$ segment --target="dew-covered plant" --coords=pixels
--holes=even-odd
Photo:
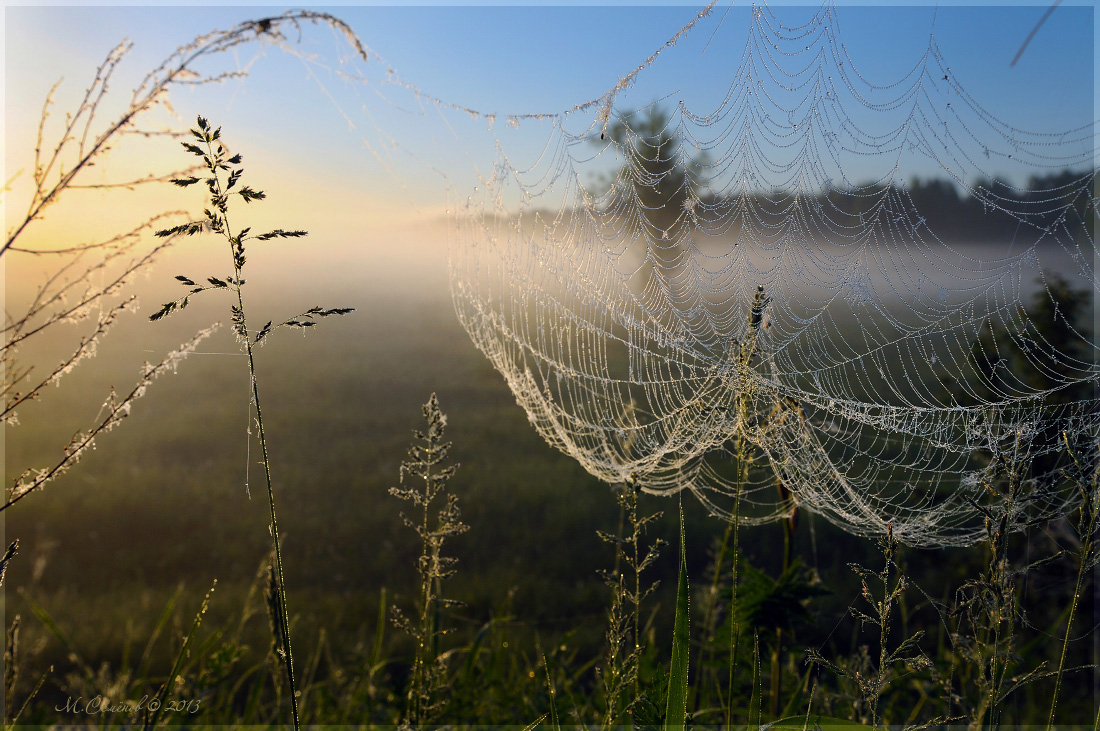
[[[952,672],[957,674],[960,696],[970,695],[965,704],[971,728],[995,727],[999,724],[1009,695],[1023,686],[1045,676],[1043,663],[1025,672],[1015,671],[1021,660],[1018,650],[1016,634],[1020,620],[1020,580],[1030,571],[1054,557],[1047,557],[1023,567],[1014,567],[1010,555],[1010,533],[1012,522],[1034,496],[1035,481],[1026,479],[1031,460],[1026,441],[1027,427],[1015,428],[1011,447],[993,453],[981,481],[989,497],[986,504],[973,504],[984,516],[987,557],[987,566],[977,578],[967,581],[958,589],[951,615],[955,622],[951,638],[954,651]]]
[[[600,532],[600,538],[616,547],[615,567],[604,575],[605,582],[612,590],[612,601],[608,617],[606,657],[599,675],[606,705],[601,727],[606,729],[632,718],[636,721],[647,716],[643,710],[655,709],[654,700],[641,686],[640,663],[643,652],[641,617],[642,602],[657,588],[658,583],[643,579],[646,570],[652,566],[665,542],[658,537],[647,548],[644,544],[645,534],[650,525],[661,517],[661,512],[639,516],[638,505],[638,488],[630,481],[615,492],[620,508],[620,527],[617,535]]]
[[[861,627],[871,626],[879,631],[874,643],[878,654],[872,655],[867,645],[862,645],[854,661],[835,663],[825,659],[817,650],[811,648],[806,652],[809,663],[825,667],[854,684],[858,693],[855,705],[855,712],[860,720],[876,726],[884,719],[879,707],[884,692],[892,685],[912,674],[930,668],[931,661],[918,646],[925,633],[918,631],[903,639],[891,648],[892,627],[903,596],[909,585],[908,580],[897,564],[896,558],[900,545],[890,526],[878,543],[884,559],[883,567],[876,572],[854,563],[849,566],[859,578],[864,608],[851,607],[850,611]]]
[[[193,235],[209,231],[220,236],[228,243],[233,273],[227,276],[209,276],[201,283],[185,275],[177,275],[176,279],[188,290],[184,296],[164,304],[150,319],[155,321],[185,308],[193,297],[214,291],[223,291],[229,294],[232,325],[237,338],[247,357],[256,423],[264,468],[270,517],[269,527],[275,560],[272,578],[276,585],[271,601],[277,604],[278,621],[272,625],[279,634],[279,654],[285,667],[290,689],[291,709],[295,729],[300,725],[283,565],[270,460],[262,413],[259,385],[255,369],[254,350],[275,331],[284,328],[303,329],[315,326],[317,319],[350,313],[354,308],[323,308],[315,306],[276,325],[269,321],[257,330],[250,327],[245,305],[243,269],[246,263],[246,241],[306,237],[307,231],[274,229],[261,234],[251,234],[251,227],[238,228],[236,234],[229,218],[229,202],[236,195],[245,203],[264,200],[266,194],[240,182],[243,172],[241,154],[230,155],[221,140],[221,127],[214,128],[201,115],[191,133],[196,142],[182,142],[186,151],[199,158],[205,173],[172,180],[177,186],[186,187],[202,182],[207,187],[209,204],[204,211],[204,219],[158,231],[157,236]]]
[[[186,134],[171,108],[171,92],[248,76],[238,63],[229,72],[221,62],[250,44],[283,44],[283,49],[293,53],[289,30],[301,32],[305,23],[327,26],[339,34],[358,57],[366,59],[370,54],[347,24],[332,15],[309,10],[297,10],[206,33],[177,48],[131,88],[120,87],[116,79],[135,44],[120,42],[94,70],[78,101],[61,116],[53,110],[62,83],[59,79],[45,95],[34,140],[27,144],[34,154],[27,167],[4,179],[0,195],[11,216],[0,246],[0,263],[41,266],[46,271],[26,303],[9,300],[0,332],[0,425],[9,429],[30,423],[29,408],[81,364],[93,357],[113,326],[139,304],[129,288],[138,275],[147,271],[178,236],[164,236],[155,246],[145,247],[148,232],[186,215],[184,211],[166,209],[102,235],[81,231],[77,235],[42,232],[42,224],[52,214],[65,219],[65,207],[79,190],[121,195],[196,173],[201,167],[161,167],[141,176],[118,171],[112,153],[134,153],[136,142],[163,137],[178,138]],[[75,434],[56,457],[44,466],[27,468],[9,487],[0,513],[60,477],[95,448],[98,439],[119,426],[158,375],[172,371],[211,332],[208,328],[155,363],[145,364],[132,388],[109,391],[94,423]],[[22,351],[57,336],[69,338],[65,327],[90,323],[58,365],[28,362]]]
[[[1085,585],[1086,574],[1100,563],[1100,551],[1096,541],[1100,527],[1100,468],[1094,468],[1090,476],[1086,474],[1076,453],[1070,446],[1068,436],[1064,434],[1068,452],[1072,458],[1074,469],[1067,474],[1078,488],[1080,499],[1080,504],[1075,527],[1077,544],[1073,552],[1079,566],[1066,621],[1066,628],[1059,656],[1046,731],[1052,730],[1060,693],[1074,620]]]
[[[732,709],[734,702],[734,674],[742,628],[738,597],[739,587],[741,502],[753,466],[758,457],[756,448],[746,437],[746,431],[761,420],[754,403],[759,387],[749,375],[759,361],[760,339],[769,326],[766,315],[771,299],[763,285],[758,284],[748,311],[748,326],[744,339],[731,341],[731,354],[738,364],[738,390],[734,403],[741,427],[733,434],[729,451],[735,467],[733,508],[726,517],[724,533],[716,543],[709,569],[710,584],[703,598],[703,617],[700,625],[703,650],[699,655],[698,676],[722,665],[715,661],[715,653],[720,649],[729,655],[727,678],[714,677],[715,687],[727,686],[723,712],[726,725],[732,723]],[[790,505],[791,516],[784,523],[784,569],[789,566],[795,506]],[[767,418],[785,417],[778,403]],[[724,608],[728,632],[719,634],[723,626],[720,618]],[[729,591],[725,608],[720,600],[724,585]],[[696,693],[695,700],[697,712],[702,693]]]
[[[457,495],[447,491],[448,483],[458,468],[457,464],[446,465],[451,444],[442,440],[447,420],[434,392],[422,409],[427,425],[427,431],[413,430],[416,441],[409,449],[410,459],[402,463],[400,470],[401,487],[390,487],[390,494],[413,504],[415,517],[401,513],[405,525],[416,531],[421,540],[421,552],[416,564],[419,580],[415,617],[409,618],[396,606],[392,612],[393,622],[413,639],[415,648],[402,725],[415,728],[435,717],[447,701],[440,694],[446,684],[446,657],[441,648],[441,641],[448,631],[442,624],[442,609],[458,604],[442,596],[442,581],[455,573],[456,558],[442,555],[445,541],[469,530],[461,520]],[[437,497],[443,502],[435,514]],[[406,486],[407,479],[414,484]]]

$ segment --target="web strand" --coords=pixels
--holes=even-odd
[[[1032,133],[996,118],[955,79],[934,40],[905,76],[888,85],[870,83],[846,52],[833,6],[825,6],[805,24],[788,28],[766,7],[757,6],[740,63],[715,108],[702,114],[685,107],[632,113],[598,106],[551,116],[552,135],[536,164],[515,167],[498,141],[498,159],[473,196],[454,206],[456,234],[451,256],[452,291],[459,318],[475,344],[498,369],[541,437],[606,483],[634,482],[651,494],[691,491],[715,513],[725,514],[740,492],[742,520],[759,524],[807,509],[854,533],[895,535],[911,545],[964,545],[984,536],[982,511],[1011,478],[1027,482],[1026,499],[996,504],[1017,524],[1066,509],[1072,489],[1062,474],[1068,446],[1082,459],[1096,452],[1095,346],[1073,309],[1093,295],[1094,127]],[[945,183],[906,182],[907,169],[918,162],[936,164]],[[739,481],[730,459],[738,440],[753,454],[747,482]],[[1032,173],[1027,182],[998,180],[995,170],[1007,161]],[[869,169],[879,171],[869,182],[854,182]],[[778,499],[780,483],[793,499]]]

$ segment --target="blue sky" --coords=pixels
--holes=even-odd
[[[311,6],[340,16],[404,79],[430,94],[461,105],[499,114],[559,111],[603,94],[697,13],[700,5],[644,6],[569,4],[531,8],[499,3],[473,6]],[[175,97],[181,117],[201,112],[234,130],[248,129],[248,144],[278,159],[271,164],[303,170],[305,177],[358,187],[392,206],[405,196],[422,202],[440,193],[429,167],[445,170],[459,186],[470,171],[488,166],[496,135],[470,135],[456,124],[484,132],[486,124],[448,113],[446,122],[399,90],[346,84],[324,70],[271,50],[238,53],[232,64],[252,64],[252,79]],[[1095,15],[1092,3],[1065,2],[1053,13],[1014,68],[1008,64],[1048,6],[1044,4],[920,4],[903,7],[842,3],[838,11],[847,51],[867,81],[890,84],[919,62],[933,35],[959,81],[994,115],[1026,129],[1053,130],[1086,124],[1095,118]],[[136,43],[119,86],[131,83],[178,45],[205,31],[283,10],[266,7],[31,6],[10,4],[5,8],[6,120],[8,168],[25,147],[46,89],[63,75],[68,93],[77,92],[92,68],[123,36]],[[668,105],[682,98],[697,112],[716,104],[743,51],[751,5],[719,3],[710,17],[666,53],[615,101],[618,109],[634,108],[662,98]],[[512,137],[516,156],[535,155],[547,135],[546,124],[530,123]],[[306,34],[301,48],[338,67],[341,52],[325,32]],[[816,6],[772,3],[775,13],[794,24],[810,16]],[[394,140],[416,156],[385,151]]]
[[[600,93],[658,47],[702,6],[639,4],[647,7],[623,7],[615,4],[518,7],[505,3],[447,6],[413,3],[411,7],[306,4],[316,10],[327,10],[349,22],[361,38],[408,79],[435,93],[452,95],[455,101],[510,111],[551,110]],[[1063,3],[1031,42],[1018,67],[1009,69],[1009,61],[1046,8],[1046,3],[1008,4],[943,3],[900,6],[842,3],[839,10],[849,48],[870,72],[887,79],[905,69],[925,47],[930,32],[972,82],[1001,95],[1014,86],[1032,86],[1053,62],[1092,54],[1094,32],[1091,3]],[[138,43],[137,59],[150,61],[195,34],[283,9],[258,5],[194,7],[145,6],[129,3],[111,7],[7,3],[7,56],[17,76],[37,76],[26,65],[31,54],[47,69],[63,63],[91,63],[125,35]],[[709,39],[708,55],[721,58],[723,48],[740,49],[750,4],[720,4],[687,42]],[[814,4],[771,3],[772,8],[791,20],[808,15]]]

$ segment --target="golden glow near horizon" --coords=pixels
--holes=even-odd
[[[245,182],[268,193],[268,200],[251,206],[236,205],[241,226],[303,228],[312,232],[311,244],[342,257],[364,253],[382,233],[438,218],[445,208],[441,193],[434,201],[421,185],[385,179],[368,165],[373,155],[353,133],[338,142],[349,151],[337,159],[328,150],[333,145],[301,135],[302,109],[291,115],[271,112],[272,96],[284,106],[316,105],[320,83],[308,78],[287,83],[295,93],[273,94],[270,76],[254,84],[250,78],[229,80],[216,85],[174,89],[170,107],[150,112],[136,126],[141,130],[185,129],[199,112],[224,129],[225,140],[245,156]],[[5,180],[12,184],[4,196],[6,234],[23,221],[33,194],[36,138],[46,99],[54,88],[42,137],[39,164],[46,162],[64,132],[68,112],[76,108],[104,57],[126,32],[151,28],[140,23],[88,33],[85,47],[64,47],[74,24],[118,15],[114,8],[6,8],[7,58]],[[18,248],[52,251],[101,241],[134,228],[160,212],[181,210],[198,219],[205,203],[201,186],[184,190],[167,183],[106,190],[94,187],[168,174],[189,165],[193,160],[172,138],[130,136],[115,140],[114,147],[96,167],[83,169],[74,182],[84,189],[70,189],[19,236]],[[162,58],[203,29],[235,23],[210,20],[203,13],[186,28],[163,27],[134,40],[134,49],[124,57],[99,108],[88,139],[93,139],[126,109],[131,91]],[[217,59],[226,71],[275,65],[275,75],[286,76],[287,55],[277,49],[246,48],[238,55]],[[71,139],[47,178],[50,185],[76,162],[78,139]],[[7,273],[8,285],[19,285],[27,268],[16,267]],[[300,87],[308,88],[314,96],[301,101]],[[251,16],[262,10],[245,8],[235,14]],[[186,9],[165,9],[173,18]],[[146,7],[141,13],[157,15]]]
[[[266,192],[270,199],[251,208],[242,207],[240,213],[271,220],[271,226],[285,226],[278,219],[288,218],[300,221],[300,225],[331,231],[398,226],[443,215],[444,204],[423,205],[424,201],[409,201],[401,189],[381,194],[363,188],[358,180],[335,176],[319,161],[307,166],[279,145],[259,146],[235,144],[234,151],[242,151],[246,165],[245,182]],[[131,228],[158,212],[179,209],[201,216],[205,191],[201,188],[182,190],[166,182],[128,188],[105,189],[89,188],[70,190],[55,204],[46,209],[45,215],[21,236],[20,247],[41,250],[56,250],[94,242]],[[99,186],[159,176],[182,169],[193,161],[177,142],[164,136],[147,139],[126,138],[99,166],[83,170],[77,182],[81,186]],[[34,182],[30,173],[34,166],[34,132],[19,124],[9,133],[8,178],[15,176],[5,196],[8,229],[22,221],[28,209]],[[237,131],[227,124],[224,133],[228,140],[247,136],[247,130]],[[56,124],[47,126],[46,140],[56,140],[60,134]],[[61,171],[76,158],[71,152],[62,157]]]

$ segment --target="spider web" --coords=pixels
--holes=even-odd
[[[787,25],[767,6],[754,6],[743,53],[733,69],[704,69],[731,79],[705,113],[673,100],[629,112],[618,103],[659,58],[659,50],[603,96],[558,114],[492,116],[413,91],[421,103],[487,121],[495,150],[493,167],[454,209],[450,275],[457,314],[473,341],[500,372],[539,435],[599,479],[662,495],[690,489],[712,512],[752,523],[775,521],[805,509],[860,535],[892,531],[909,545],[963,545],[983,538],[985,518],[995,513],[1014,526],[1064,513],[1077,492],[1065,469],[1084,475],[1094,467],[1099,422],[1093,391],[1100,374],[1094,342],[1078,321],[1094,290],[1095,128],[1031,132],[999,119],[961,86],[933,38],[909,72],[887,86],[870,82],[846,51],[835,6],[825,5],[803,24]],[[496,122],[510,129],[535,121],[549,132],[541,155],[529,164],[514,164]],[[1024,183],[998,180],[994,171],[1006,164],[1031,174]],[[948,183],[930,186],[905,179],[931,167]],[[967,223],[953,220],[941,200],[973,214]],[[709,7],[668,42],[667,49],[707,17]]]

